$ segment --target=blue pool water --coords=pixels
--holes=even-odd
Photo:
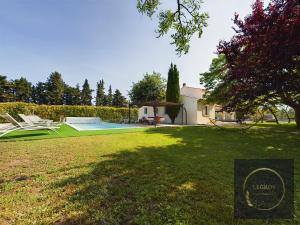
[[[137,128],[138,128],[138,126],[130,124],[122,124],[105,122],[98,117],[66,117],[65,120],[66,124],[67,124],[75,129],[79,131],[98,130],[118,129]]]
[[[99,130],[114,129],[118,129],[133,128],[137,128],[137,126],[128,124],[120,124],[114,123],[103,122],[99,123],[94,123],[96,124],[90,123],[82,123],[74,124],[76,123],[68,124],[69,125],[75,129],[79,131],[90,130]]]

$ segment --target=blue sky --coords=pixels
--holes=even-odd
[[[202,9],[210,14],[209,25],[205,30],[201,39],[193,38],[191,45],[191,49],[188,55],[177,57],[175,47],[169,44],[170,40],[168,36],[158,39],[156,38],[155,29],[157,24],[155,19],[151,20],[147,17],[139,14],[136,9],[136,0],[4,0],[0,0],[0,74],[5,75],[12,79],[24,76],[34,83],[45,80],[52,71],[57,71],[61,73],[66,83],[73,85],[77,83],[82,84],[86,77],[94,89],[98,80],[103,78],[107,85],[111,84],[114,89],[118,87],[125,95],[133,83],[142,78],[143,74],[147,72],[158,71],[166,78],[170,62],[177,64],[180,72],[180,84],[184,82],[193,87],[199,87],[199,73],[205,72],[208,68],[219,41],[223,39],[228,40],[232,35],[232,19],[235,11],[244,16],[250,12],[253,0],[206,0]],[[169,4],[172,0],[164,0]]]

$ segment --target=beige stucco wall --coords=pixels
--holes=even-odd
[[[153,117],[154,115],[153,107],[148,106],[144,106],[140,108],[139,107],[138,114],[138,119],[142,119],[144,117],[149,117],[147,116]],[[163,122],[162,120],[162,123],[170,124],[172,122],[167,114],[165,114],[165,107],[158,107],[158,111],[157,116],[159,116],[165,118]],[[176,124],[181,124],[182,119],[181,115],[182,115],[181,109],[176,118],[175,121]],[[144,113],[144,108],[147,108],[147,114]]]
[[[208,124],[210,123],[209,118],[215,119],[215,109],[214,105],[208,105],[208,111],[209,115],[207,116],[203,114],[205,107],[206,106],[200,103],[199,103],[197,99],[192,97],[186,96],[181,96],[180,102],[183,103],[187,113],[187,124],[189,125],[204,124]],[[153,107],[144,106],[139,109],[139,119],[144,118],[142,117],[154,116]],[[158,107],[158,111],[157,115],[165,118],[165,120],[161,123],[171,123],[171,121],[167,114],[165,114],[165,111],[164,107]],[[183,113],[181,109],[180,109],[179,113],[175,120],[176,125],[177,124],[182,124],[182,112],[183,114],[183,121],[185,125],[186,119],[186,115],[185,110]],[[144,114],[144,108],[147,108],[147,114]]]
[[[210,123],[210,119],[215,119],[215,106],[213,105],[206,105],[202,103],[198,102],[197,113],[197,123],[200,124],[208,124]],[[205,113],[205,108],[206,106],[208,110],[208,114],[206,116]]]
[[[205,92],[205,90],[200,88],[194,88],[185,86],[181,88],[180,93],[181,93],[180,102],[183,103],[187,113],[187,124],[191,125],[202,124],[209,124],[210,122],[209,118],[215,119],[215,105],[208,105],[208,116],[204,115],[203,110],[204,112],[205,106],[197,100],[202,99]],[[144,106],[139,109],[139,119],[150,116],[154,116],[153,107],[149,107]],[[164,123],[171,123],[169,117],[165,113],[164,107],[158,107],[158,113],[157,115],[165,118]],[[186,119],[186,115],[185,111],[180,110],[180,111],[175,121],[176,124],[182,124],[182,114],[183,116],[183,121],[185,125]],[[147,107],[147,114],[144,114],[144,108]]]
[[[181,96],[181,101],[183,104],[186,110],[187,114],[187,124],[192,125],[197,124],[197,100],[198,99],[187,96]],[[185,113],[184,114],[185,116]]]

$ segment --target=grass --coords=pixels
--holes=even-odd
[[[132,132],[144,131],[146,128],[140,128],[118,129],[103,130],[87,131],[81,131],[79,132],[74,129],[71,127],[65,124],[63,124],[59,129],[57,129],[58,133],[56,133],[52,131],[43,130],[29,131],[15,131],[8,134],[3,137],[0,138],[0,142],[15,141],[39,140],[46,139],[47,139],[71,137],[90,136],[98,135],[111,134],[116,134]]]
[[[300,183],[300,137],[299,132],[289,125],[276,126],[272,125],[261,125],[244,133],[234,129],[224,130],[208,127],[186,127],[147,129],[120,133],[60,138],[54,138],[30,141],[0,142],[0,224],[141,224],[210,224],[219,225],[242,224],[300,224],[300,193],[296,190],[295,197],[296,217],[294,221],[288,220],[263,221],[259,220],[233,220],[233,160],[240,158],[295,158],[295,185]]]

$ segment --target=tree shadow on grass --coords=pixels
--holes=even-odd
[[[49,135],[49,133],[47,132],[40,131],[42,132],[28,133],[18,133],[9,135],[2,137],[1,136],[0,143],[1,141],[10,140],[19,140],[25,138],[29,138],[38,137],[42,138],[47,135]]]
[[[68,203],[77,213],[69,213],[56,224],[189,224],[234,224],[238,222],[233,220],[233,158],[240,158],[246,152],[238,148],[245,146],[246,150],[254,143],[262,144],[246,157],[257,157],[257,152],[265,149],[270,144],[265,142],[259,136],[255,135],[245,137],[241,134],[224,133],[211,128],[199,129],[185,127],[187,128],[148,130],[149,135],[158,133],[181,139],[179,143],[160,147],[139,147],[118,152],[114,154],[106,155],[98,163],[89,165],[90,172],[66,179],[54,184],[53,188],[58,188],[64,191],[76,187],[74,191],[66,196]],[[239,224],[271,224],[260,221],[239,221]]]

